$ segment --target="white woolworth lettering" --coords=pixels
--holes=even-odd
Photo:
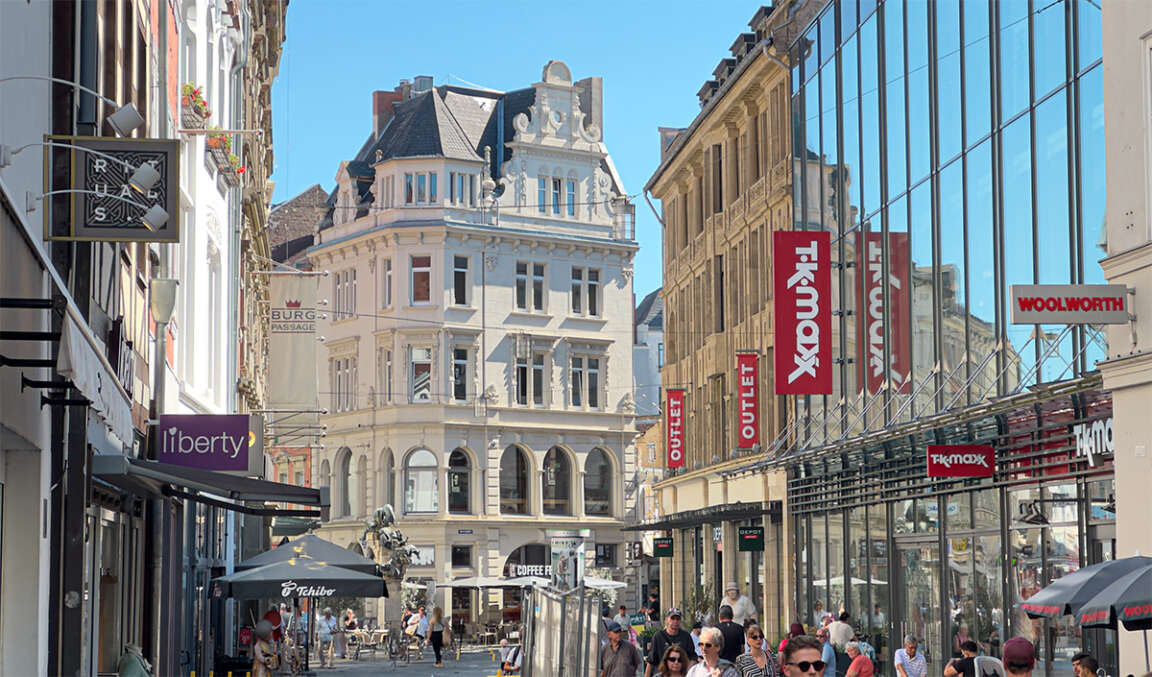
[[[819,355],[820,328],[815,319],[819,311],[819,291],[815,286],[815,273],[818,268],[818,242],[813,239],[807,247],[797,247],[795,251],[800,255],[794,272],[787,281],[787,289],[795,287],[796,301],[796,352],[793,357],[796,368],[788,375],[788,383],[793,383],[796,379],[806,375],[816,379],[816,369],[819,365]]]

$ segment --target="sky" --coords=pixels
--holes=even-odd
[[[745,32],[759,4],[721,0],[689,2],[636,0],[560,2],[445,0],[435,3],[385,0],[292,0],[287,12],[286,36],[279,73],[273,85],[274,202],[282,201],[317,183],[331,190],[340,161],[351,159],[371,131],[371,91],[393,89],[401,79],[430,74],[437,84],[476,85],[506,91],[540,82],[543,65],[553,58],[566,62],[575,78],[602,76],[604,92],[604,140],[629,194],[635,195],[638,251],[633,288],[638,300],[661,285],[661,236],[659,223],[642,196],[642,189],[659,164],[658,126],[687,127],[700,110],[696,94],[740,32]]]

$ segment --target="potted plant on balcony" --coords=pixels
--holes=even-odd
[[[219,168],[225,183],[232,187],[237,187],[240,185],[241,177],[246,171],[246,167],[240,164],[239,157],[229,152],[228,157],[228,166]]]
[[[191,83],[185,83],[181,89],[181,123],[183,127],[190,129],[203,129],[211,112],[206,101],[201,94],[201,88],[197,87]]]
[[[205,143],[207,151],[214,161],[218,169],[223,169],[229,166],[229,162],[228,157],[231,151],[231,139],[229,135],[222,133],[208,133]]]

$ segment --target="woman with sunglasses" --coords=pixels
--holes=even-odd
[[[781,656],[782,667],[785,677],[810,677],[823,674],[827,664],[822,660],[822,642],[816,638],[808,635],[803,635],[790,639]]]
[[[732,663],[719,657],[724,645],[723,633],[717,627],[706,627],[701,630],[700,641],[700,649],[703,654],[703,659],[689,670],[687,677],[739,677]]]
[[[746,643],[749,651],[738,656],[734,664],[741,677],[777,677],[776,660],[764,650],[764,637],[760,626],[754,623],[750,623],[745,630]]]
[[[660,662],[657,667],[657,671],[654,677],[686,677],[689,661],[682,647],[674,644],[669,646],[666,650]]]

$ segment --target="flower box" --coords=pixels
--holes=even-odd
[[[229,161],[230,145],[230,140],[226,135],[220,134],[208,136],[205,141],[206,151],[219,169],[224,169],[231,166]]]
[[[181,126],[187,129],[204,129],[207,118],[207,109],[201,107],[191,101],[189,97],[185,96],[181,100]]]
[[[221,168],[220,174],[224,182],[231,187],[239,187],[241,183],[241,176],[238,174],[229,166],[228,168]]]

